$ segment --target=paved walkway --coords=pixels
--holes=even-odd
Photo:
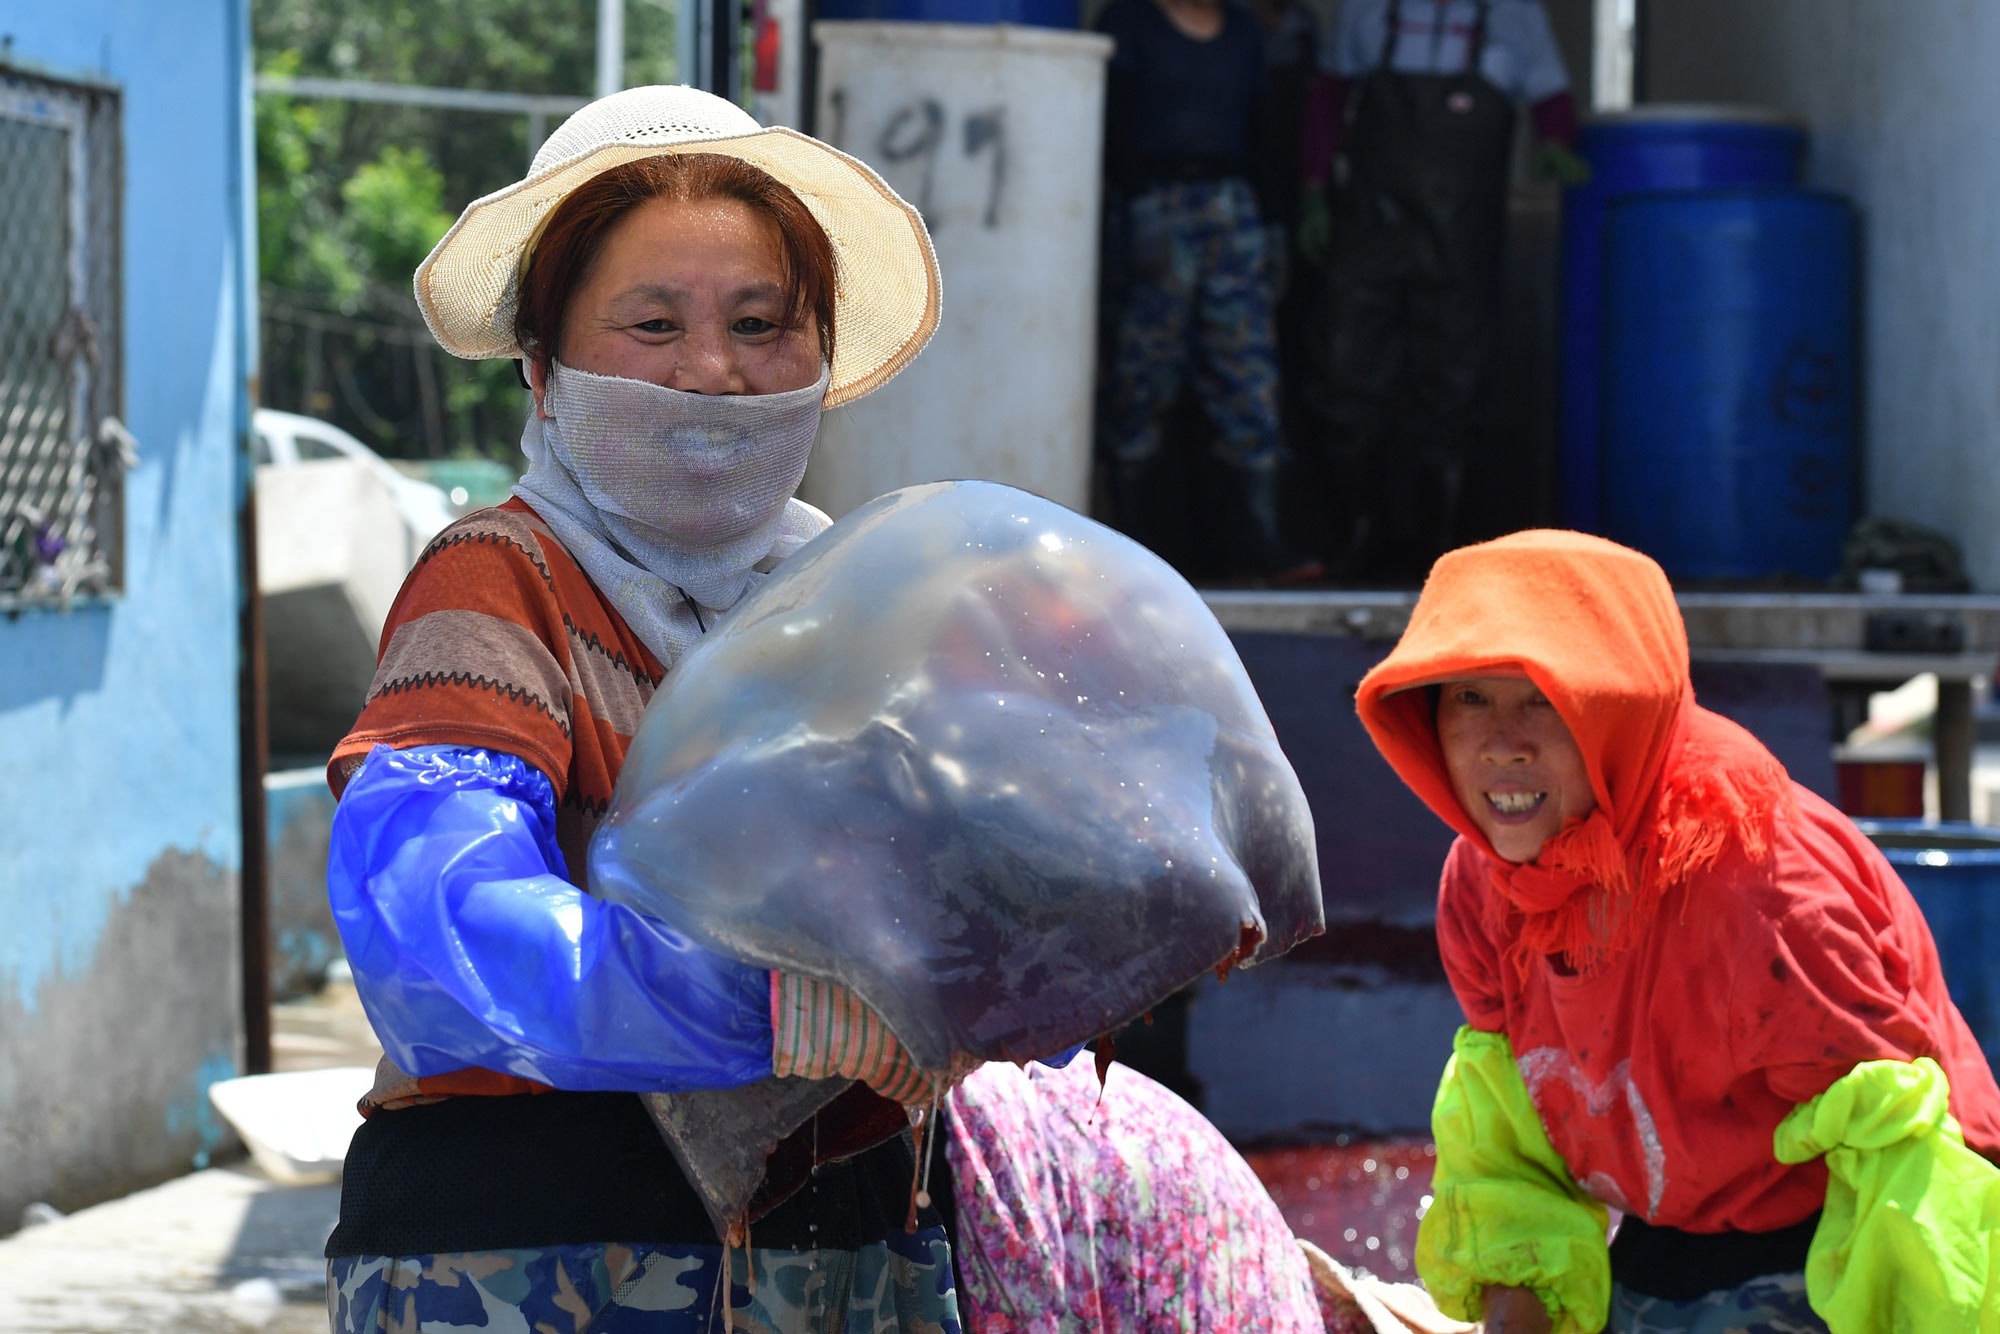
[[[325,1334],[324,1262],[318,1253],[337,1215],[338,1185],[278,1186],[246,1163],[207,1170],[16,1233],[0,1243],[0,1329],[17,1334],[217,1334],[251,1330],[274,1334]]]
[[[20,1334],[325,1334],[323,1243],[337,1217],[339,1184],[282,1186],[245,1160],[196,1173],[0,1238],[0,1332]],[[381,1053],[350,987],[335,984],[311,999],[274,1006],[274,1066],[281,1071],[372,1064]]]

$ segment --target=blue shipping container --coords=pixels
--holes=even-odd
[[[1837,575],[1858,492],[1854,216],[1838,197],[1796,189],[1633,195],[1612,203],[1605,228],[1602,533],[1650,554],[1676,580],[1825,580]]]

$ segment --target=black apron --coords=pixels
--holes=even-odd
[[[1412,74],[1395,71],[1392,61],[1400,30],[1401,0],[1391,0],[1386,41],[1378,65],[1361,80],[1345,145],[1350,174],[1340,193],[1336,237],[1340,243],[1361,247],[1356,260],[1381,252],[1390,273],[1414,281],[1459,282],[1496,281],[1504,226],[1516,113],[1512,100],[1479,73],[1486,42],[1489,3],[1480,0],[1465,67],[1455,74]],[[1347,255],[1335,252],[1345,269]]]
[[[1371,542],[1389,548],[1384,574],[1420,574],[1431,558],[1457,541],[1466,465],[1479,451],[1479,407],[1493,353],[1516,111],[1510,98],[1480,74],[1490,4],[1481,0],[1465,66],[1453,75],[1397,72],[1392,63],[1401,28],[1401,0],[1391,0],[1383,55],[1357,88],[1345,141],[1346,179],[1335,195],[1327,285],[1325,375],[1315,404],[1327,447],[1331,509]],[[1437,12],[1440,40],[1446,10]]]

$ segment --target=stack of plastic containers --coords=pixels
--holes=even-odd
[[[1564,523],[1644,549],[1682,581],[1817,581],[1835,574],[1856,503],[1856,348],[1854,223],[1845,201],[1798,185],[1806,134],[1794,123],[1768,113],[1732,108],[1654,107],[1600,119],[1587,126],[1578,145],[1594,175],[1565,196],[1561,469]]]

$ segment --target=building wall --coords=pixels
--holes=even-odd
[[[1865,510],[1931,525],[1959,541],[1980,590],[2000,587],[2000,469],[1993,466],[1993,442],[2000,433],[2000,402],[1990,369],[2000,361],[1993,264],[2000,251],[2000,164],[1984,148],[2000,110],[2000,85],[1990,77],[1991,55],[2000,49],[2000,7],[1971,0],[1934,0],[1894,5],[1858,0],[1677,0],[1649,6],[1641,46],[1646,90],[1651,101],[1756,103],[1801,115],[1812,131],[1808,182],[1852,197],[1863,215]]]
[[[68,0],[62,5],[12,5],[0,23],[10,56],[45,74],[83,76],[120,85],[123,95],[124,419],[139,442],[141,462],[126,482],[125,590],[94,605],[0,617],[0,823],[0,1232],[34,1199],[69,1209],[201,1166],[225,1136],[206,1099],[207,1084],[240,1068],[238,619],[241,594],[237,533],[254,339],[246,275],[255,260],[245,190],[248,169],[245,0]]]
[[[272,999],[280,1001],[313,994],[326,983],[329,967],[343,952],[328,897],[327,865],[335,803],[323,764],[268,772],[264,778]]]

